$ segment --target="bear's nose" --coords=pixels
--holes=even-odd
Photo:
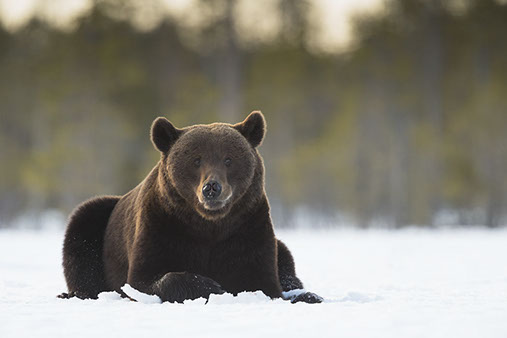
[[[221,193],[222,189],[222,187],[220,183],[216,181],[209,181],[203,186],[202,190],[203,194],[206,199],[214,199],[218,197]]]

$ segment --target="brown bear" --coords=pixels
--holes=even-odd
[[[115,290],[122,293],[120,288],[127,283],[144,293],[157,295],[162,301],[177,302],[227,292],[234,294],[244,291],[260,290],[271,298],[282,297],[282,291],[304,288],[296,275],[293,258],[287,247],[275,237],[270,216],[270,210],[264,187],[264,166],[257,149],[264,137],[266,127],[263,115],[257,111],[252,113],[240,124],[213,123],[209,125],[195,125],[180,129],[175,127],[166,118],[160,117],[152,123],[151,138],[155,148],[161,152],[161,159],[144,180],[135,188],[123,196],[108,196],[91,199],[78,206],[71,216],[66,231],[63,250],[63,265],[68,291],[60,297],[96,298],[101,291]],[[289,298],[294,302],[318,303],[323,300],[311,292],[303,292]]]

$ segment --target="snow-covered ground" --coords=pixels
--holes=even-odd
[[[62,232],[0,231],[0,337],[167,337],[219,336],[224,337],[444,337],[507,337],[507,230],[413,230],[393,231],[380,230],[360,231],[349,230],[278,232],[278,236],[287,243],[295,257],[298,273],[307,289],[325,297],[323,304],[293,304],[280,300],[273,301],[258,293],[245,293],[236,298],[229,295],[215,296],[205,305],[200,301],[178,304],[138,303],[119,298],[115,293],[103,294],[98,301],[62,300],[54,297],[66,289],[61,267]]]

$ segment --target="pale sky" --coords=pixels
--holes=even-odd
[[[314,26],[311,41],[312,47],[326,51],[334,51],[339,50],[348,45],[350,34],[349,19],[358,12],[372,12],[381,9],[383,0],[311,0],[312,8],[310,14],[313,18]],[[76,18],[90,10],[92,4],[92,0],[0,0],[0,17],[4,26],[12,31],[24,25],[36,12],[38,16],[48,20],[63,29],[72,29],[72,24]],[[276,30],[277,21],[274,14],[270,16],[269,13],[276,13],[268,9],[274,6],[274,0],[238,0],[237,12],[239,20],[237,25],[242,34],[257,39],[269,38],[270,34]],[[190,9],[194,0],[146,0],[140,2],[139,15],[135,20],[141,28],[148,29],[157,24],[167,12],[173,15],[185,17],[184,21],[190,24],[200,20],[199,15]],[[162,11],[153,4],[158,4],[162,6]]]

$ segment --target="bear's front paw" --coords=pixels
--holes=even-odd
[[[198,274],[183,272],[171,272],[173,273],[168,273],[160,280],[155,284],[155,292],[163,301],[176,302],[181,303],[187,299],[191,300],[203,297],[203,298],[208,299],[211,294],[222,294],[226,291],[222,289],[221,285],[212,279]]]
[[[220,284],[210,278],[195,274],[193,278],[195,283],[195,295],[194,299],[201,297],[208,299],[211,294],[221,294],[225,293]]]
[[[305,292],[291,298],[291,303],[303,302],[312,304],[315,303],[319,303],[323,302],[323,298],[314,293],[310,292]]]
[[[57,298],[64,299],[68,299],[76,297],[80,299],[97,299],[97,296],[77,291],[71,291],[73,292],[65,293],[65,292],[58,295],[57,294]]]

